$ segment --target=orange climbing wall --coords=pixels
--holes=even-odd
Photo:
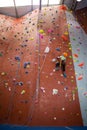
[[[80,110],[78,98],[76,81],[75,76],[74,68],[72,59],[72,55],[70,47],[70,43],[68,34],[68,30],[66,20],[65,11],[60,8],[60,5],[59,7],[55,7],[43,8],[41,15],[40,13],[39,21],[41,21],[41,23],[39,23],[39,29],[43,29],[45,33],[42,40],[41,38],[40,41],[41,44],[40,49],[40,70],[41,68],[40,75],[40,84],[39,97],[39,101],[36,105],[34,111],[33,117],[31,123],[31,125],[38,125],[63,126],[75,126],[82,125],[82,122]],[[63,52],[67,52],[68,53],[66,70],[67,78],[64,78],[61,72],[61,70],[55,72],[53,71],[55,67],[55,63],[52,62],[52,59],[62,54]],[[50,52],[48,54],[44,54],[44,51],[47,46],[50,48]],[[58,94],[53,95],[53,89],[57,89],[58,90]],[[48,31],[49,29],[54,30],[52,31],[54,32],[49,34]],[[63,34],[66,38],[66,40],[63,40],[62,38]],[[56,51],[56,48],[60,48],[60,51]],[[75,94],[75,100],[73,100],[73,94]]]
[[[70,48],[70,44],[67,25],[66,21],[65,10],[67,8],[61,8],[61,6],[43,8],[38,16],[38,10],[34,11],[30,14],[28,14],[18,20],[0,15],[1,25],[0,29],[2,33],[0,37],[1,42],[0,43],[0,74],[1,72],[0,78],[0,123],[21,124],[21,125],[40,126],[83,126],[82,121],[78,97],[78,92],[76,83],[75,74],[72,58],[72,53]],[[66,70],[67,78],[63,77],[61,70],[54,72],[55,64],[52,59],[64,52],[68,53]],[[38,39],[39,35],[39,30],[44,30],[43,38]],[[24,68],[24,62],[30,62],[30,65],[27,66],[27,68]],[[49,53],[45,54],[44,51],[48,46],[50,50]],[[57,94],[52,95],[55,88],[57,90]],[[18,60],[14,59],[16,55],[20,59]],[[49,28],[53,32],[48,33]],[[56,48],[60,48],[60,51],[57,51]],[[75,99],[73,99],[73,94],[75,95]],[[22,85],[18,84],[22,82]],[[62,38],[65,37],[65,40]],[[2,72],[5,72],[4,75]],[[39,16],[39,21],[38,19]]]
[[[0,39],[0,55],[1,53],[0,60],[0,123],[4,123],[21,124],[21,125],[25,124],[26,121],[29,113],[33,98],[35,94],[36,87],[37,67],[37,56],[36,52],[37,44],[37,26],[38,14],[38,10],[36,10],[31,13],[32,14],[28,14],[21,18],[17,19],[12,18],[7,16],[0,15],[1,26],[0,29],[2,33],[1,32]],[[25,62],[30,62],[30,65],[27,66],[27,68],[24,68],[24,63],[27,63]],[[20,60],[16,60],[15,57],[18,57],[19,59]],[[22,85],[18,84],[22,82]],[[4,72],[4,76],[3,74]]]

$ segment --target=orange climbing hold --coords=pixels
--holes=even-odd
[[[62,10],[67,10],[67,7],[65,5],[61,5],[60,8]]]
[[[68,55],[65,51],[63,54],[66,58]]]
[[[68,39],[65,35],[62,35],[61,38],[65,41],[69,40]]]

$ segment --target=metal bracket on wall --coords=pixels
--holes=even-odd
[[[31,0],[31,11],[33,11],[33,0]]]
[[[47,2],[47,6],[49,6],[49,0]]]
[[[41,10],[41,2],[42,4],[41,0],[40,1],[39,10]]]
[[[62,4],[64,4],[65,0],[62,0]]]
[[[14,5],[16,16],[18,19],[18,14],[16,6],[15,0],[13,0],[14,4]]]

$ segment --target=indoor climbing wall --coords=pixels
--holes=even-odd
[[[69,37],[68,30],[68,26],[66,20],[66,14],[65,16],[66,6],[54,6],[52,7],[44,7],[39,13],[37,9],[31,13],[26,15],[22,18],[16,19],[6,16],[0,15],[1,22],[0,27],[0,31],[2,32],[0,36],[0,123],[5,123],[26,125],[35,126],[35,125],[42,126],[83,126],[78,96],[78,91],[75,74],[72,56],[72,49]],[[67,77],[62,76],[61,68],[59,71],[55,71],[55,64],[54,59],[58,56],[62,55],[64,52],[68,54],[66,62],[67,64],[66,69],[66,73]]]
[[[76,82],[75,74],[72,57],[72,54],[71,49],[72,51],[71,44],[69,38],[67,25],[65,12],[66,8],[62,6],[54,7],[43,8],[40,14],[39,15],[39,20],[38,29],[40,36],[40,54],[39,52],[40,60],[40,71],[39,76],[40,80],[39,89],[38,101],[36,104],[32,118],[31,125],[36,125],[61,126],[70,126],[74,125],[75,126],[82,125],[82,121],[78,97],[78,90]],[[63,77],[62,72],[61,74],[61,69],[58,71],[54,71],[55,67],[55,63],[53,59],[58,56],[63,54],[61,53],[65,52],[68,54],[66,70],[67,78]]]
[[[35,98],[36,85],[37,65],[37,51],[36,53],[37,45],[37,32],[38,10],[36,10],[31,13],[28,14],[21,18],[17,19],[12,18],[7,16],[0,15],[0,33],[1,31],[0,40],[0,123],[7,123],[22,124],[22,125],[26,122],[28,115],[31,110],[31,105],[33,101],[33,98]]]

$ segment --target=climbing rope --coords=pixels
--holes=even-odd
[[[37,35],[38,51],[38,69],[36,83],[36,88],[32,98],[32,101],[28,115],[28,117],[24,123],[25,126],[27,123],[30,124],[32,120],[33,116],[33,113],[35,109],[35,101],[38,101],[38,97],[40,85],[40,54],[39,56],[40,52],[40,44],[39,31],[38,30],[40,29],[38,26]],[[39,23],[40,15],[41,11],[39,10],[37,23]]]

